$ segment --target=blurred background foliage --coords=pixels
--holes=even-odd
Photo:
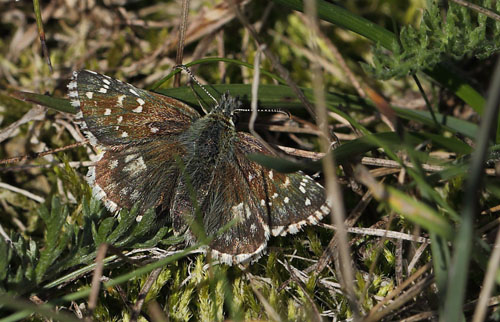
[[[112,216],[92,196],[84,178],[94,149],[87,145],[25,161],[11,162],[0,169],[0,316],[11,322],[20,319],[39,320],[42,316],[63,319],[88,315],[99,321],[134,320],[276,320],[358,319],[363,316],[367,321],[436,319],[447,298],[446,289],[454,232],[460,221],[467,167],[475,140],[500,43],[498,19],[451,1],[353,1],[342,3],[318,1],[320,34],[312,40],[306,17],[299,9],[301,1],[239,1],[240,9],[297,85],[314,101],[312,65],[318,62],[322,66],[330,129],[339,140],[334,148],[346,212],[354,281],[348,281],[355,290],[355,299],[348,299],[339,277],[337,256],[330,256],[334,235],[329,219],[296,235],[271,239],[268,254],[249,267],[210,266],[205,255],[182,253],[183,243],[150,212],[137,224],[134,209]],[[48,101],[49,109],[13,99],[14,90],[65,98],[72,71],[87,68],[143,88],[161,84],[160,92],[198,106],[183,74],[182,88],[173,88],[172,78],[162,82],[175,64],[181,6],[179,1],[111,0],[57,0],[39,2],[53,72],[43,56],[32,1],[0,1],[0,159],[29,155],[83,141],[70,113],[61,112],[67,101]],[[258,45],[227,2],[191,0],[183,63],[199,61],[190,68],[200,81],[219,94],[227,90],[249,102],[252,67],[208,57],[220,57],[253,65]],[[259,102],[263,107],[288,109],[293,115],[289,120],[277,115],[259,116],[257,128],[268,142],[293,148],[301,163],[262,159],[257,160],[273,168],[298,167],[314,174],[320,170],[319,157],[318,129],[295,95],[286,85],[269,59],[264,56],[260,67],[271,75],[261,74]],[[498,225],[497,216],[500,192],[495,171],[497,153],[494,145],[488,157],[484,189],[479,190],[480,214],[474,218],[475,235],[467,237],[475,243],[465,302],[464,318],[471,318],[483,281]],[[118,248],[106,254],[103,284],[96,308],[89,308],[90,283],[98,247],[105,242]],[[492,14],[500,12],[500,2],[487,0],[473,2]],[[490,295],[488,318],[498,320],[497,293]],[[355,179],[353,166],[361,161],[371,172]],[[149,290],[142,306],[136,307],[143,289]],[[242,116],[240,128],[247,130],[247,120]],[[119,251],[135,261],[131,262],[117,255]],[[376,178],[382,185],[365,180]],[[319,50],[310,48],[313,41]]]

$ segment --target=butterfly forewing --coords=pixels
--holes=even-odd
[[[137,140],[157,138],[172,134],[176,135],[186,130],[194,119],[199,118],[199,114],[192,108],[177,100],[151,92],[139,89],[131,85],[91,71],[83,70],[74,73],[72,82],[68,85],[69,95],[72,100],[72,105],[76,107],[78,112],[77,117],[83,124],[93,144],[114,145],[137,143]]]

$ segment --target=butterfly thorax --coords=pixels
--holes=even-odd
[[[207,174],[215,169],[221,158],[229,158],[233,153],[233,146],[237,137],[236,130],[232,119],[234,111],[241,103],[235,98],[228,95],[230,94],[223,94],[219,104],[208,114],[194,121],[188,130],[184,133],[181,141],[186,148],[187,154],[185,159],[188,172],[190,167],[193,166],[197,170],[203,169]]]
[[[232,152],[234,143],[237,138],[236,131],[230,120],[222,114],[217,112],[213,112],[195,121],[191,126],[184,134],[182,140],[187,152],[185,159],[187,172],[192,166],[193,170],[203,170],[203,172],[210,172],[215,170],[220,158],[227,158]]]

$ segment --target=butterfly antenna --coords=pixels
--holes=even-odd
[[[207,89],[199,82],[187,66],[183,65],[177,65],[172,68],[174,69],[180,69],[186,72],[189,76],[205,93],[218,105],[219,103],[215,97],[209,93]]]
[[[291,116],[291,115],[289,111],[278,109],[258,109],[257,112],[272,113],[278,113],[286,115],[290,120]],[[251,109],[243,109],[237,108],[239,109],[235,109],[235,112],[251,112]]]

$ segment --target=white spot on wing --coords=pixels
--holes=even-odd
[[[289,202],[289,198],[287,197],[284,198],[284,203],[288,204]]]
[[[103,82],[108,85],[110,84],[110,81],[107,79],[102,79]]]
[[[138,98],[137,101],[140,105],[144,105],[145,103],[145,102],[142,98]]]
[[[138,94],[134,89],[130,88],[129,91],[136,96],[140,96]]]
[[[110,115],[111,113],[111,109],[107,108],[106,107],[104,114],[106,116]]]
[[[123,105],[123,101],[126,96],[127,95],[122,95],[118,97],[117,103],[121,108]]]
[[[110,165],[110,169],[115,169],[118,165],[118,160],[113,160],[108,164]]]
[[[284,230],[284,226],[277,226],[272,229],[272,232],[273,236],[279,236]]]
[[[123,169],[124,171],[135,174],[136,175],[142,172],[147,169],[147,167],[142,157],[139,157],[125,166]]]
[[[140,195],[139,191],[138,190],[134,190],[130,196],[130,197],[133,201],[137,201],[139,199]]]
[[[75,100],[71,100],[71,102],[70,102],[72,106],[77,108],[80,107],[80,101],[77,99],[73,99]]]
[[[299,188],[300,191],[305,194],[306,192],[305,188],[301,185]]]
[[[219,262],[224,263],[228,265],[251,262],[256,261],[262,254],[267,245],[267,237],[263,242],[254,252],[235,255],[224,253],[214,249],[212,249],[211,253],[213,258],[219,260]]]
[[[245,208],[243,202],[242,202],[237,205],[232,207],[231,208],[231,213],[233,214],[233,218],[243,219],[244,217]]]
[[[138,154],[130,154],[125,157],[125,162],[128,163],[133,160],[137,158],[138,156]]]
[[[105,88],[100,88],[98,92],[103,93],[107,93],[107,89]]]
[[[142,105],[139,105],[138,107],[132,110],[132,112],[138,113],[142,112],[143,108]]]
[[[296,224],[293,224],[288,227],[288,232],[292,234],[294,234],[298,232],[299,231],[299,227],[301,227]]]
[[[270,170],[268,175],[271,180],[273,180],[273,172],[274,171]]]
[[[89,92],[91,91],[85,93],[85,94],[88,99],[92,99],[93,97],[93,92]]]
[[[307,206],[311,205],[311,202],[309,198],[306,198],[305,203],[306,207]]]
[[[122,131],[121,137],[124,138],[128,137],[128,133],[124,131],[123,133]]]
[[[77,82],[75,81],[71,81],[67,86],[68,89],[71,90],[76,89],[77,87]]]
[[[130,191],[130,187],[126,186],[127,187],[123,187],[120,191],[119,194],[123,196],[128,196]]]
[[[117,119],[117,123],[120,124],[123,120],[123,116],[119,116]]]
[[[151,130],[152,133],[156,133],[160,130],[158,128],[154,127],[152,127]]]

